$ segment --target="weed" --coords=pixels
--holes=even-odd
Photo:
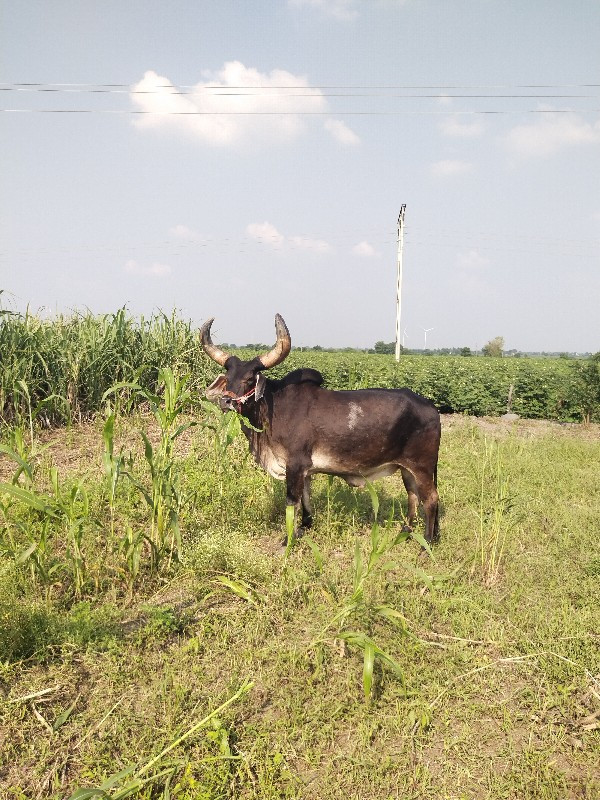
[[[166,792],[169,793],[169,786],[176,772],[186,764],[181,759],[165,768],[158,768],[158,764],[173,750],[199,730],[218,719],[220,715],[231,705],[246,696],[252,689],[253,683],[247,680],[229,699],[192,726],[158,754],[145,763],[133,765],[114,774],[101,785],[95,788],[77,789],[68,800],[91,800],[91,798],[110,798],[118,800],[137,794],[146,787],[162,782]],[[228,742],[223,754],[224,742],[221,733],[221,723],[217,722],[216,737],[219,741],[221,752],[221,757],[226,759],[235,758],[229,751]]]
[[[515,527],[514,503],[509,491],[509,479],[506,472],[503,456],[504,445],[486,437],[484,441],[485,447],[480,469],[479,525],[477,533],[477,547],[480,567],[485,584],[490,587],[497,582],[509,532]]]

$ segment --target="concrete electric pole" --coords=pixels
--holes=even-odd
[[[395,351],[395,356],[397,363],[400,359],[401,347],[401,302],[402,280],[402,268],[404,225],[404,220],[406,204],[402,204],[398,218],[397,229],[397,281],[396,304],[396,328]]]

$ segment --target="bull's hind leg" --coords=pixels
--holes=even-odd
[[[304,479],[304,483],[302,497],[302,515],[301,526],[306,529],[311,528],[313,521],[313,513],[310,494],[311,484],[311,476],[307,475]]]
[[[439,504],[439,498],[434,474],[421,470],[415,474],[418,495],[423,508],[425,519],[425,539],[430,544],[439,541],[439,524],[438,520]]]
[[[415,521],[417,513],[418,501],[418,492],[416,480],[410,471],[401,466],[400,468],[403,482],[408,496],[408,512],[407,516],[408,524],[403,526],[403,530],[411,531]]]

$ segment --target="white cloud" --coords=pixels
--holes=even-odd
[[[308,7],[316,9],[325,15],[341,20],[348,21],[354,21],[358,16],[358,12],[356,8],[356,0],[288,0],[289,7]]]
[[[360,139],[343,121],[330,118],[328,118],[324,124],[325,129],[330,133],[335,140],[344,145],[356,145],[360,143]]]
[[[134,117],[134,124],[141,129],[153,129],[186,134],[210,146],[235,146],[250,141],[268,143],[292,140],[305,131],[313,115],[319,115],[328,113],[327,102],[321,90],[310,86],[306,78],[280,69],[275,69],[268,73],[262,73],[237,61],[229,61],[217,72],[204,71],[203,80],[189,89],[179,89],[168,78],[148,70],[141,81],[131,88],[130,99],[141,115]],[[332,119],[333,127],[329,129],[338,141],[347,145],[355,134],[342,123],[336,124]]]
[[[325,240],[315,239],[301,235],[285,236],[278,231],[276,227],[266,221],[262,223],[252,223],[246,226],[246,232],[249,236],[257,241],[270,245],[279,249],[284,245],[290,248],[307,250],[319,254],[323,254],[332,252],[332,248]]]
[[[572,112],[564,113],[555,113],[548,111],[539,115],[535,122],[514,127],[507,136],[505,142],[509,150],[517,155],[525,157],[548,157],[554,154],[564,147],[600,143],[600,121],[593,124],[587,123],[578,115]]]
[[[489,265],[489,258],[482,256],[475,248],[468,251],[457,255],[457,264],[461,269],[478,270]]]
[[[332,248],[326,241],[302,236],[291,236],[288,240],[292,247],[311,251],[320,254],[332,252]]]
[[[449,177],[465,173],[472,169],[472,165],[468,162],[457,160],[441,160],[430,165],[430,170],[433,175],[437,177]]]
[[[149,266],[141,265],[136,261],[131,259],[125,263],[124,267],[125,271],[131,274],[143,276],[164,277],[172,273],[172,268],[168,265],[155,262]]]
[[[280,245],[284,240],[284,236],[270,223],[265,221],[264,223],[251,223],[246,228],[246,233],[252,238],[258,241],[273,245]]]
[[[439,126],[443,135],[452,137],[471,138],[480,136],[484,131],[484,126],[482,122],[478,120],[465,122],[455,115],[450,115],[443,119]]]
[[[352,248],[353,254],[360,257],[367,258],[377,258],[381,257],[381,253],[378,251],[370,244],[366,241],[362,241]]]
[[[182,224],[179,224],[169,229],[169,235],[170,235],[178,239],[197,242],[203,240],[203,237],[196,231]]]

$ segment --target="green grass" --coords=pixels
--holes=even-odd
[[[120,543],[128,525],[134,534],[152,529],[151,509],[133,482],[121,477],[110,505],[102,421],[40,436],[31,481],[21,473],[19,484],[52,495],[51,467],[56,467],[65,496],[81,481],[89,507],[81,541],[86,577],[78,592],[67,556],[69,541],[66,517],[47,523],[42,512],[1,491],[0,626],[0,797],[66,799],[80,789],[105,785],[106,796],[189,800],[225,798],[355,798],[591,800],[600,796],[600,563],[597,538],[600,525],[600,430],[583,426],[445,418],[440,464],[441,540],[430,559],[413,540],[395,544],[365,572],[373,544],[373,498],[334,479],[314,480],[315,529],[283,556],[278,548],[285,530],[285,490],[252,464],[243,440],[199,426],[186,431],[172,443],[181,495],[179,560],[154,569],[146,546],[133,584]],[[161,430],[149,416],[117,417],[112,454],[122,451],[134,475],[147,469],[142,429],[153,444],[161,442]],[[380,537],[398,535],[405,501],[401,480],[394,477],[376,484]],[[46,561],[58,565],[49,582],[26,560],[14,559],[47,526]],[[8,482],[19,465],[3,456],[2,479]]]

